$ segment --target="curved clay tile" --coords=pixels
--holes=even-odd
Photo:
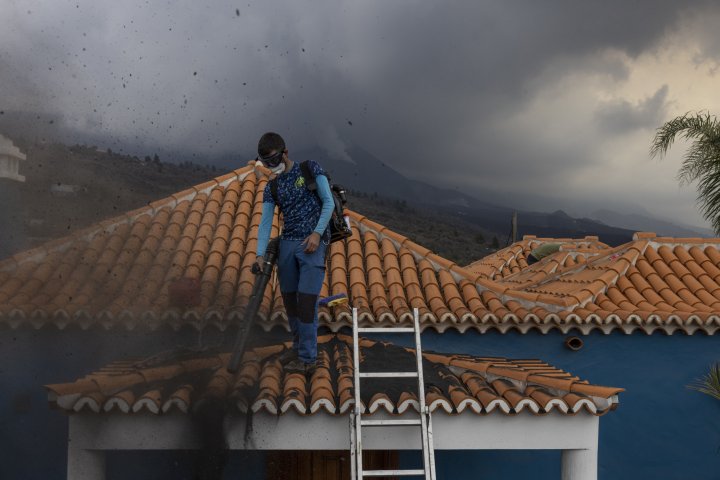
[[[704,286],[690,273],[680,278],[683,283],[692,293],[697,295],[697,293],[705,291]]]
[[[438,274],[439,281],[443,297],[451,312],[459,319],[465,317],[466,315],[470,315],[470,312],[466,307],[455,280],[449,272],[445,270],[440,270]]]
[[[84,395],[77,399],[72,408],[72,411],[79,412],[85,411],[89,410],[95,413],[99,413],[106,399],[107,398],[99,392],[93,392],[88,394]]]
[[[476,413],[481,413],[482,409],[480,405],[469,393],[465,388],[459,385],[449,387],[449,396],[456,412],[461,413],[466,408],[471,408]]]
[[[380,409],[384,409],[388,413],[393,414],[395,408],[393,402],[387,394],[383,392],[378,392],[372,396],[368,404],[368,412],[371,414],[376,412]]]
[[[7,306],[13,306],[20,305],[28,301],[37,290],[50,278],[57,266],[56,264],[60,259],[59,253],[51,255],[47,262],[37,265],[32,265],[33,269],[28,278],[21,283],[17,282],[17,288],[13,289],[9,288],[7,290],[9,299],[5,302]]]
[[[450,313],[443,300],[437,279],[435,270],[427,259],[421,259],[418,264],[418,269],[420,272],[420,276],[426,301],[435,317],[438,319]]]
[[[66,409],[89,408],[95,411],[114,398],[121,410],[134,402],[134,411],[146,410],[156,414],[174,408],[187,412],[209,397],[230,399],[241,410],[266,411],[272,414],[285,413],[292,410],[304,415],[324,410],[332,414],[346,414],[353,404],[352,367],[348,343],[352,339],[343,335],[330,335],[319,338],[319,367],[310,379],[298,374],[285,374],[274,357],[289,348],[289,344],[258,348],[245,353],[239,374],[233,377],[223,367],[230,354],[194,359],[154,367],[147,360],[140,364],[114,364],[98,373],[72,383],[47,386],[58,406]],[[562,410],[562,398],[576,398],[573,404],[597,414],[603,414],[613,403],[612,397],[623,389],[590,385],[562,371],[536,360],[513,361],[500,358],[482,358],[428,353],[424,359],[436,367],[427,371],[436,376],[428,386],[425,399],[431,410],[454,414],[469,410],[476,413],[489,413],[496,410],[510,415],[527,408],[536,413],[552,404]],[[401,414],[411,408],[419,409],[413,388],[403,387],[390,393],[378,384],[364,389],[369,413],[379,410]],[[412,350],[362,339],[365,359],[370,355],[406,355],[412,359]],[[527,384],[524,395],[513,382],[519,379]],[[461,370],[458,375],[447,369],[448,363]],[[596,405],[588,395],[604,399]],[[489,374],[494,378],[491,384],[483,377]],[[81,406],[77,400],[78,396],[84,399]],[[188,378],[187,372],[199,372]]]
[[[129,413],[136,401],[136,395],[130,390],[125,390],[115,394],[104,402],[102,409],[105,412],[111,412],[115,410],[118,410],[123,413]]]
[[[418,277],[417,265],[411,252],[405,248],[401,248],[399,252],[400,264],[404,286],[405,286],[407,298],[412,308],[418,308],[421,317],[430,311],[424,301],[423,293],[420,287],[420,281]]]
[[[453,413],[453,407],[448,399],[444,395],[442,391],[438,388],[433,385],[426,387],[426,404],[428,408],[431,412],[435,412],[439,410],[443,410],[447,413]]]
[[[262,367],[259,361],[255,359],[249,360],[244,358],[233,388],[242,390],[255,384],[259,379]]]
[[[711,294],[706,290],[696,290],[695,293],[699,299],[703,302],[703,304],[708,306],[714,311],[720,310],[720,300],[716,297]]]
[[[127,301],[131,299],[135,300],[136,295],[144,285],[144,280],[151,266],[161,244],[160,239],[164,232],[165,223],[169,218],[169,209],[162,209],[155,217],[153,222],[148,229],[148,235],[145,239],[139,253],[135,256],[134,263],[128,274],[120,295],[113,304],[115,307],[123,298]]]
[[[476,287],[473,283],[463,279],[460,284],[462,289],[463,300],[468,307],[476,317],[481,318],[487,310],[481,299]]]
[[[708,257],[708,261],[703,263],[703,267],[705,270],[716,282],[720,280],[720,268],[717,267],[720,265],[720,255],[716,247],[707,247],[703,253]]]
[[[157,415],[161,410],[162,393],[156,389],[154,389],[143,394],[132,406],[132,412],[137,413],[146,410]]]
[[[370,301],[372,306],[374,316],[379,319],[386,315],[391,314],[388,304],[386,293],[386,289],[381,260],[377,240],[372,232],[366,232],[364,236],[365,238],[365,262],[367,273],[367,281]]]
[[[370,303],[368,297],[363,259],[362,246],[358,230],[353,227],[353,235],[347,240],[348,258],[348,263],[350,296],[352,305],[358,309],[360,313],[369,311]]]
[[[698,278],[699,281],[708,292],[714,297],[720,300],[720,284],[708,275],[706,274]]]
[[[697,246],[694,246],[690,248],[689,247],[688,252],[693,259],[703,270],[705,273],[705,264],[712,265],[712,263],[703,250]]]
[[[74,308],[84,307],[93,300],[98,289],[102,287],[107,280],[119,252],[123,244],[129,229],[129,225],[125,224],[118,227],[110,236],[105,246],[105,249],[80,291],[75,295],[66,308]]]
[[[276,397],[281,394],[282,390],[281,379],[283,377],[283,373],[280,368],[279,364],[275,363],[267,363],[263,364],[263,367],[259,381],[259,396],[263,396],[265,394],[269,396]]]
[[[305,397],[307,396],[305,376],[301,374],[294,373],[285,375],[282,394],[285,399],[291,398],[300,401],[303,407],[301,413],[305,413]]]
[[[166,404],[163,407],[163,413],[167,412],[172,406],[179,408],[182,412],[187,413],[192,400],[192,396],[195,390],[194,386],[190,384],[183,384],[178,387],[173,389]]]

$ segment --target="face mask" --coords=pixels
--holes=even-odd
[[[278,175],[284,172],[285,168],[285,164],[283,163],[281,163],[275,167],[270,169],[270,171],[274,174]]]

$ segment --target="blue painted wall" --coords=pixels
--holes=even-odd
[[[585,344],[582,350],[574,353],[563,346],[565,335],[558,332],[543,334],[449,332],[423,334],[423,349],[443,352],[514,358],[538,358],[596,384],[623,387],[618,409],[602,417],[600,423],[600,480],[643,479],[647,478],[715,480],[720,478],[720,402],[685,387],[695,379],[707,373],[709,365],[720,360],[720,337],[673,335],[609,334],[596,333],[583,337]],[[198,336],[190,330],[178,332],[59,332],[50,329],[37,331],[25,330],[0,330],[0,479],[61,479],[65,476],[67,417],[48,408],[43,384],[71,381],[117,359],[150,355],[182,345],[196,344]],[[438,452],[439,479],[473,478],[492,479],[558,479],[560,467],[558,452]],[[165,453],[145,464],[149,470],[154,465],[169,473],[162,465],[178,465],[169,478],[183,478],[176,473],[184,470],[188,460]],[[269,335],[257,333],[253,339],[258,344],[287,339],[285,332],[274,332]],[[208,343],[231,342],[233,336],[207,333]],[[147,477],[137,472],[139,465],[134,463],[136,470],[129,476],[114,474],[113,478],[161,478],[149,473]],[[401,334],[385,337],[396,343],[412,346],[411,339]],[[258,478],[262,461],[253,456],[254,478]],[[244,461],[233,454],[228,474]],[[110,456],[110,466],[126,464]],[[406,462],[410,454],[402,454],[401,461]],[[138,453],[138,458],[155,458]]]
[[[621,387],[627,390],[620,394],[620,406],[600,419],[599,478],[603,480],[659,479],[674,480],[696,479],[713,480],[720,478],[720,401],[687,388],[688,384],[707,373],[710,365],[720,361],[720,337],[676,335],[657,335],[614,333],[607,335],[598,332],[583,337],[584,347],[575,353],[564,346],[565,335],[558,332],[521,334],[514,332],[503,334],[495,332],[485,334],[447,332],[443,334],[423,334],[423,349],[447,352],[461,351],[468,354],[514,358],[538,358],[596,384]],[[493,455],[492,466],[487,465],[488,456],[466,455],[461,461],[451,462],[459,468],[447,478],[464,478],[461,473],[477,472],[479,478],[487,479],[530,478],[559,478],[551,474],[552,466],[544,461],[538,465],[549,465],[538,471],[531,466],[526,471],[522,463],[513,462],[519,471],[514,475],[508,475],[508,461]]]

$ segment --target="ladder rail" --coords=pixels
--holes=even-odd
[[[428,450],[429,448],[428,439],[426,434],[427,430],[427,418],[428,410],[426,404],[424,381],[423,363],[421,349],[421,344],[419,324],[419,313],[417,308],[413,308],[413,314],[415,333],[415,349],[417,366],[418,390],[418,396],[420,409],[421,427],[421,436],[423,456],[423,463],[425,471],[425,476],[426,480],[431,480],[431,476],[429,472],[429,467],[430,463]]]
[[[356,441],[355,434],[356,430],[355,425],[356,419],[354,413],[349,416],[350,418],[349,424],[350,430],[350,456],[351,480],[355,480],[357,479],[356,450]]]
[[[386,476],[390,475],[403,476],[423,476],[427,480],[435,480],[435,465],[431,413],[426,403],[420,328],[419,323],[419,308],[413,308],[413,328],[400,327],[386,328],[359,328],[357,308],[353,308],[352,313],[353,335],[353,357],[354,397],[355,403],[350,420],[351,476],[352,480],[361,480],[366,477]],[[421,444],[423,459],[423,469],[399,470],[363,470],[363,464],[362,425],[370,427],[410,425],[419,425],[421,429]],[[420,411],[419,420],[363,420],[360,382],[362,378],[418,378],[418,396]],[[360,357],[359,332],[366,333],[414,333],[415,340],[416,372],[376,372],[360,373]]]
[[[355,444],[356,453],[355,457],[356,467],[356,476],[353,480],[363,478],[362,441],[361,422],[361,406],[360,383],[360,368],[358,330],[358,321],[357,308],[353,308],[352,316],[353,326],[353,350],[354,394],[355,400],[353,416],[355,417],[354,422]]]
[[[429,458],[429,471],[430,469],[431,480],[436,480],[435,462],[434,453],[433,433],[432,424],[432,416],[428,409],[427,420],[427,438],[429,446],[428,454]]]

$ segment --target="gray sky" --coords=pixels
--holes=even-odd
[[[99,146],[126,145],[140,153],[157,149],[246,158],[253,154],[258,136],[269,129],[283,133],[292,150],[318,144],[341,154],[345,145],[358,144],[412,178],[463,189],[482,198],[490,190],[503,201],[540,210],[562,208],[578,215],[603,206],[705,225],[695,207],[695,187],[679,187],[675,177],[683,151],[680,143],[664,161],[651,160],[647,153],[655,128],[673,116],[697,109],[720,113],[718,86],[720,4],[700,1],[653,0],[639,1],[413,1],[405,0],[249,1],[0,0],[3,22],[0,37],[0,109],[6,116],[21,111],[58,119],[64,127],[96,139]]]

